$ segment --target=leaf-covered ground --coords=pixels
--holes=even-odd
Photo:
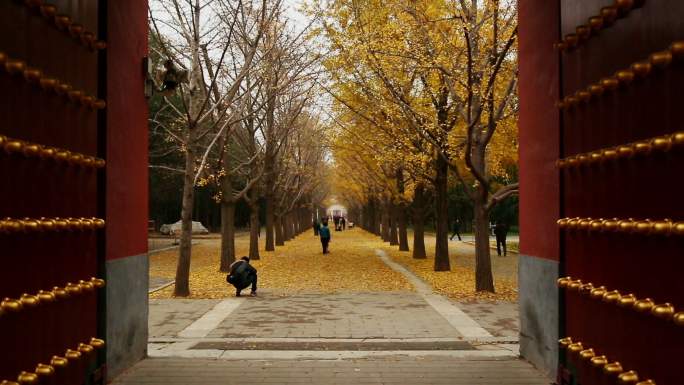
[[[359,229],[349,231],[335,232],[330,246],[331,254],[322,255],[320,241],[309,231],[271,252],[261,251],[261,260],[252,262],[259,272],[259,286],[277,295],[286,295],[299,292],[320,292],[324,293],[414,290],[409,282],[400,274],[387,267],[375,254],[375,249],[383,249],[396,261],[407,267],[441,293],[458,300],[472,300],[481,299],[515,301],[517,297],[517,255],[504,258],[492,257],[497,294],[475,293],[474,288],[474,249],[472,245],[458,242],[450,242],[452,271],[448,272],[433,272],[434,236],[426,236],[428,259],[420,260],[413,259],[410,252],[399,252],[398,247],[385,244],[377,237]],[[226,274],[218,271],[220,239],[201,239],[193,248],[190,283],[193,298],[222,298],[233,295],[234,291],[225,281]],[[178,251],[174,249],[150,255],[150,277],[174,278]],[[248,236],[240,233],[236,239],[237,256],[247,255]],[[151,298],[171,298],[173,286],[151,294]],[[263,249],[263,238],[259,244]]]
[[[313,232],[305,232],[282,247],[277,247],[275,252],[266,252],[261,249],[261,260],[251,262],[259,271],[259,287],[268,289],[271,293],[284,295],[300,292],[321,292],[326,293],[413,290],[412,286],[401,274],[394,271],[377,258],[369,244],[376,243],[375,237],[360,230],[334,232],[329,254],[322,255],[320,240],[313,236]],[[225,281],[226,274],[218,271],[219,261],[220,240],[203,240],[193,247],[190,282],[192,298],[221,298],[235,294]],[[169,250],[150,256],[150,276],[154,277],[171,278],[175,276],[178,250]],[[246,255],[248,250],[248,238],[246,234],[240,234],[236,239],[237,256]],[[173,285],[165,289],[151,294],[151,298],[168,298],[172,297]],[[259,246],[263,248],[263,238]]]
[[[412,259],[412,252],[400,252],[396,246],[390,246],[386,243],[381,244],[382,249],[386,251],[391,258],[405,266],[433,287],[435,291],[459,301],[485,300],[504,301],[517,301],[518,296],[517,287],[517,277],[518,255],[512,253],[505,257],[498,257],[495,251],[491,251],[491,257],[496,293],[475,292],[475,269],[474,246],[466,242],[449,241],[451,271],[445,272],[434,272],[434,261],[435,236],[426,234],[425,240],[427,259]],[[409,246],[412,250],[413,237],[409,232]]]

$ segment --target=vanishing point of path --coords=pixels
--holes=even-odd
[[[374,240],[360,229],[334,234],[333,253],[328,256],[318,255],[318,240],[306,232],[292,241],[281,258],[289,258],[285,254],[299,251],[309,264],[327,264],[338,258],[348,264],[357,262],[358,276],[366,280],[385,280],[388,275],[401,282],[402,290],[368,290],[368,285],[360,285],[361,291],[348,287],[338,291],[291,290],[289,294],[265,281],[258,297],[199,299],[156,299],[150,301],[150,338],[148,358],[114,382],[120,385],[153,384],[257,384],[451,384],[456,385],[497,384],[542,385],[550,382],[517,356],[517,338],[509,335],[501,336],[486,323],[479,323],[464,312],[461,305],[433,292],[430,287],[374,245]],[[335,279],[333,270],[329,275],[321,274],[321,279]],[[348,277],[350,271],[340,271],[340,277]],[[347,246],[353,256],[343,256]],[[279,258],[277,252],[264,258]],[[262,269],[272,266],[265,260]],[[344,258],[360,258],[356,262]]]

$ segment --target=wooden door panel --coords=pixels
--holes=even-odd
[[[606,355],[609,362],[620,361],[623,371],[635,370],[642,380],[652,379],[658,384],[672,385],[684,383],[678,367],[684,347],[684,326],[677,324],[669,312],[671,304],[675,312],[684,312],[684,284],[681,279],[684,263],[684,181],[680,174],[684,166],[684,134],[683,114],[684,56],[669,47],[684,38],[684,24],[681,20],[684,3],[675,0],[647,1],[642,6],[620,14],[614,22],[584,40],[580,37],[576,48],[561,52],[562,124],[563,159],[559,164],[563,181],[562,210],[566,218],[580,218],[579,221],[561,221],[562,252],[566,274],[576,280],[618,291],[618,295],[592,298],[590,287],[561,281],[564,292],[565,335],[582,344],[562,351],[562,364],[573,372],[575,384],[616,383],[617,374],[607,375],[571,350],[592,348],[597,355]],[[612,1],[586,1],[579,5],[574,1],[562,0],[562,35],[573,33]],[[636,300],[652,299],[659,311],[639,311],[631,302],[631,293]],[[631,66],[638,62],[653,63],[649,73],[642,76]],[[671,62],[650,60],[652,54],[664,51],[671,55]],[[603,92],[592,94],[590,86],[603,84]],[[612,78],[617,86],[612,89],[611,82],[599,81]],[[573,35],[566,42],[573,43]]]
[[[100,343],[90,339],[98,337],[101,319],[98,290],[104,283],[96,278],[103,259],[101,248],[103,221],[96,219],[102,212],[98,180],[104,171],[104,161],[98,153],[98,131],[102,123],[104,101],[99,99],[99,65],[102,55],[96,46],[98,30],[98,0],[63,0],[54,2],[4,1],[0,3],[0,174],[0,252],[2,263],[0,274],[0,299],[4,298],[0,313],[0,339],[7,354],[0,363],[0,380],[16,381],[21,372],[36,373],[38,364],[51,365],[57,383],[83,384],[92,382],[92,371],[104,364],[103,356],[92,349]],[[39,8],[38,4],[57,7],[54,14],[68,18],[60,29],[49,8]],[[61,368],[59,359],[53,360],[54,356],[68,358],[68,365]]]

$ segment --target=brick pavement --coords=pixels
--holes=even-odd
[[[299,384],[362,384],[543,385],[551,382],[525,362],[517,359],[517,309],[514,303],[455,303],[432,292],[431,288],[406,270],[417,292],[339,293],[335,294],[303,293],[283,297],[262,289],[259,297],[227,298],[223,300],[150,300],[150,357],[114,381],[115,385]],[[397,265],[380,252],[378,256],[391,266]]]
[[[305,294],[300,294],[288,297],[272,297],[264,296],[247,300],[217,328],[207,336],[211,338],[223,337],[240,338],[258,337],[263,338],[296,337],[319,338],[403,338],[460,337],[460,333],[418,295],[412,292],[396,292],[391,293]]]
[[[511,337],[517,339],[519,335],[519,311],[517,303],[498,301],[469,301],[467,302],[456,302],[457,306],[465,312],[470,317],[475,320],[495,337]]]
[[[547,385],[551,382],[541,375],[528,364],[518,359],[454,359],[428,356],[420,358],[396,356],[387,358],[367,360],[255,361],[235,361],[192,359],[150,359],[143,361],[115,381],[114,385],[171,385],[175,384],[192,385],[226,385],[307,384],[330,385],[361,384],[396,384],[429,385],[445,384],[456,385]]]
[[[199,318],[217,304],[220,300],[194,299],[164,299],[160,300],[150,300],[149,305],[149,317],[148,321],[150,338],[165,336],[175,336]]]

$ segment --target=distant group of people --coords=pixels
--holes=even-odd
[[[490,229],[493,233],[495,237],[496,241],[496,247],[498,256],[502,256],[503,251],[503,256],[507,256],[506,240],[509,229],[507,225],[501,221],[497,221],[492,225],[490,225]],[[458,240],[462,241],[460,233],[460,220],[456,219],[453,223],[453,233],[449,239],[453,240],[454,236],[457,236]]]
[[[346,224],[347,222],[345,217],[333,217],[333,220],[335,224],[335,230],[338,231],[342,231],[346,229]]]

